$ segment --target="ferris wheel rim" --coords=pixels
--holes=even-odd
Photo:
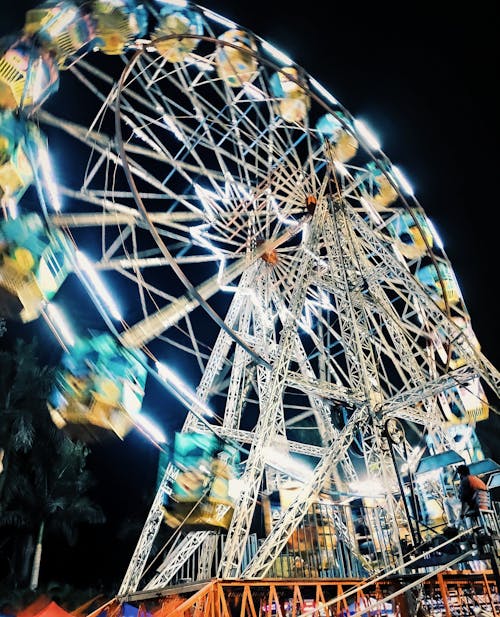
[[[125,162],[127,161],[127,157],[125,152],[124,149],[124,144],[122,138],[120,134],[120,147],[122,151],[123,158]],[[405,197],[402,195],[400,191],[398,191],[406,208],[409,208],[408,202],[407,202]],[[144,51],[144,48],[143,48],[139,50],[134,54],[134,58],[138,58]],[[201,37],[208,41],[212,42],[216,42],[216,39],[213,37]],[[175,259],[170,255],[170,256],[168,260],[171,264],[172,265],[174,263]],[[449,305],[446,296],[446,292],[444,295],[445,305],[449,307]],[[119,128],[120,130],[118,115],[116,112],[116,118],[115,118]],[[253,52],[251,53],[257,57],[260,55],[256,53],[258,52]],[[432,253],[432,251],[429,251],[431,255],[431,258],[434,259],[434,257]],[[373,155],[367,151],[366,147],[365,149],[369,155],[373,157]],[[134,197],[138,197],[137,192],[136,190],[135,193]],[[440,273],[438,268],[437,270],[438,274],[438,277],[440,277]],[[132,63],[130,62],[129,61],[128,66],[130,68]],[[165,37],[168,38],[175,38],[175,36],[168,36],[170,37]],[[200,38],[200,37],[196,35],[197,36],[193,36],[193,38]],[[120,97],[121,95],[121,85],[120,87]],[[308,90],[309,93],[311,93],[311,90]],[[417,226],[419,225],[418,221],[415,222],[417,222]],[[148,222],[149,226],[152,223]],[[125,78],[123,77],[123,73],[122,76],[124,80]],[[316,97],[317,95],[313,93]],[[424,238],[424,243],[425,241],[425,236]],[[429,248],[428,245],[427,248]],[[293,81],[293,76],[292,79]],[[441,283],[442,285],[442,280]],[[203,303],[203,298],[202,301]]]

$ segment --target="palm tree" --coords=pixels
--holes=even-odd
[[[35,515],[30,522],[29,528],[33,530],[37,529],[37,538],[31,574],[30,588],[35,590],[38,584],[44,534],[62,535],[70,546],[74,546],[78,539],[79,529],[82,524],[97,524],[106,522],[101,508],[93,503],[86,494],[92,484],[91,477],[85,466],[88,449],[81,443],[74,443],[65,437],[59,451],[59,455],[49,477],[40,476],[35,484],[36,489],[37,508],[31,508],[30,512],[35,511]]]
[[[36,352],[37,342],[27,343],[19,339],[15,342],[13,351],[0,351],[0,446],[3,450],[3,473],[0,477],[0,512],[5,501],[5,493],[9,486],[8,478],[14,475],[9,473],[9,466],[13,457],[25,455],[34,447],[35,435],[38,439],[43,432],[48,433],[47,437],[52,437],[57,440],[57,430],[50,421],[46,400],[52,386],[53,370],[46,366],[40,367]]]
[[[45,539],[61,534],[71,547],[77,542],[80,525],[103,523],[105,518],[101,508],[92,502],[87,494],[92,485],[90,473],[86,470],[86,460],[89,450],[84,444],[72,441],[54,425],[47,407],[47,397],[52,386],[53,369],[40,366],[36,352],[37,344],[17,341],[12,354],[0,351],[0,445],[4,450],[4,471],[0,478],[0,529],[4,531],[3,539],[11,554],[10,575],[13,585],[29,585],[34,590],[38,585],[43,543]]]

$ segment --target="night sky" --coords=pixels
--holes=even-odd
[[[493,364],[499,367],[498,266],[499,223],[498,170],[500,165],[498,144],[500,140],[499,120],[498,9],[492,4],[481,3],[481,12],[471,13],[478,5],[456,3],[446,10],[438,3],[366,3],[329,3],[328,11],[309,7],[327,5],[323,3],[303,3],[303,10],[291,12],[290,3],[284,0],[229,3],[218,0],[204,5],[252,31],[286,53],[329,90],[354,115],[365,120],[376,132],[389,159],[402,169],[413,185],[417,198],[437,228],[453,267],[482,350]],[[132,435],[123,442],[114,442],[96,452],[91,462],[101,482],[101,495],[107,494],[109,523],[117,531],[125,520],[144,517],[152,498],[157,451],[139,435]],[[106,543],[109,531],[93,529],[88,535],[95,548],[92,552],[93,565],[83,568],[88,580],[107,579],[110,569],[120,580],[133,547]],[[24,12],[37,3],[18,0],[12,3],[2,0],[0,11],[0,34],[11,33],[22,25]],[[49,557],[56,571],[67,572],[70,568],[57,557],[57,546]],[[89,562],[86,554],[72,553],[75,563]]]

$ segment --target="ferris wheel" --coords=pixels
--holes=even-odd
[[[165,586],[196,553],[198,576],[263,577],[270,573],[313,508],[370,500],[387,511],[387,548],[367,557],[351,516],[330,516],[336,537],[358,555],[365,570],[398,558],[403,537],[417,538],[422,533],[408,509],[395,459],[417,468],[420,459],[452,450],[469,463],[483,457],[473,426],[488,417],[489,400],[499,396],[499,373],[481,352],[451,264],[431,222],[399,168],[383,152],[373,133],[305,70],[255,34],[200,5],[157,2],[142,7],[129,0],[95,1],[87,13],[71,2],[47,2],[41,12],[29,11],[23,37],[9,45],[0,67],[3,136],[11,139],[9,174],[0,175],[5,221],[1,238],[18,252],[6,252],[0,284],[11,300],[9,307],[27,322],[43,314],[57,332],[59,322],[49,315],[50,299],[63,297],[71,277],[79,279],[120,351],[142,368],[133,386],[147,396],[146,377],[163,383],[186,407],[186,418],[175,445],[204,453],[225,472],[197,468],[212,495],[211,508],[192,517],[194,499],[184,485],[184,509],[175,508],[179,469],[171,462],[165,472],[123,582],[120,593]],[[30,252],[42,256],[44,245],[33,246],[34,229],[44,229],[63,257],[48,286],[25,285]],[[180,531],[176,543],[153,576],[143,579],[158,531],[166,523]],[[34,165],[34,153],[46,152],[46,144],[69,163],[58,167],[54,184],[49,182],[48,167]],[[23,51],[33,62],[15,83],[8,69]],[[214,497],[214,476],[227,480],[232,474],[236,490]],[[253,549],[248,548],[263,503],[269,516]],[[57,251],[51,251],[33,281],[47,280]],[[96,354],[95,334],[81,348]],[[123,436],[129,428],[116,420],[112,430]],[[271,495],[281,494],[279,507],[272,509]],[[102,294],[96,276],[112,291]],[[224,538],[214,565],[215,543]],[[33,208],[29,191],[35,191],[39,201]],[[108,377],[100,397],[109,394]],[[64,409],[52,406],[64,422]],[[21,120],[10,113],[21,108]]]

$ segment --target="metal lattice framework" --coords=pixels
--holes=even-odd
[[[392,516],[393,559],[400,559],[402,530],[409,531],[387,442],[386,422],[395,417],[407,428],[405,447],[425,446],[431,454],[453,447],[450,425],[474,424],[478,414],[463,407],[458,394],[479,380],[481,386],[474,410],[499,397],[500,375],[480,350],[450,264],[431,223],[387,156],[370,142],[351,114],[302,69],[289,60],[277,60],[267,43],[247,32],[254,46],[244,50],[245,69],[232,68],[233,84],[221,74],[221,54],[242,51],[239,44],[220,37],[232,26],[203,7],[190,6],[202,19],[204,33],[183,35],[194,43],[180,61],[170,62],[161,51],[176,35],[138,41],[123,55],[105,59],[91,52],[78,58],[66,71],[64,91],[86,95],[85,119],[76,119],[70,105],[40,108],[33,114],[52,140],[85,155],[84,174],[61,172],[59,188],[68,205],[63,212],[48,215],[48,223],[65,231],[75,247],[84,250],[111,286],[118,290],[124,321],[113,329],[123,347],[147,350],[149,357],[177,365],[197,389],[198,404],[190,402],[182,431],[212,432],[237,444],[243,454],[240,493],[216,568],[219,578],[264,578],[309,510],[323,494],[346,495],[354,482],[367,479],[380,487],[380,501]],[[171,477],[164,474],[119,593],[164,587],[200,547],[199,580],[212,573],[216,542],[213,532],[198,529],[181,535],[152,578],[143,578],[163,519],[162,504]],[[244,558],[262,495],[278,488],[283,480],[295,478],[285,463],[294,456],[309,461],[311,474],[248,559]],[[358,541],[351,526],[338,520],[337,533],[356,552]],[[294,96],[273,91],[276,76],[286,78]],[[328,135],[318,122],[326,116],[334,120],[335,131]],[[454,404],[464,411],[454,423],[449,409]],[[282,468],[268,454],[273,447],[281,453]],[[88,290],[108,324],[111,319],[95,296]],[[212,418],[204,414],[204,403],[214,410]],[[431,282],[422,275],[430,268],[435,276]]]

